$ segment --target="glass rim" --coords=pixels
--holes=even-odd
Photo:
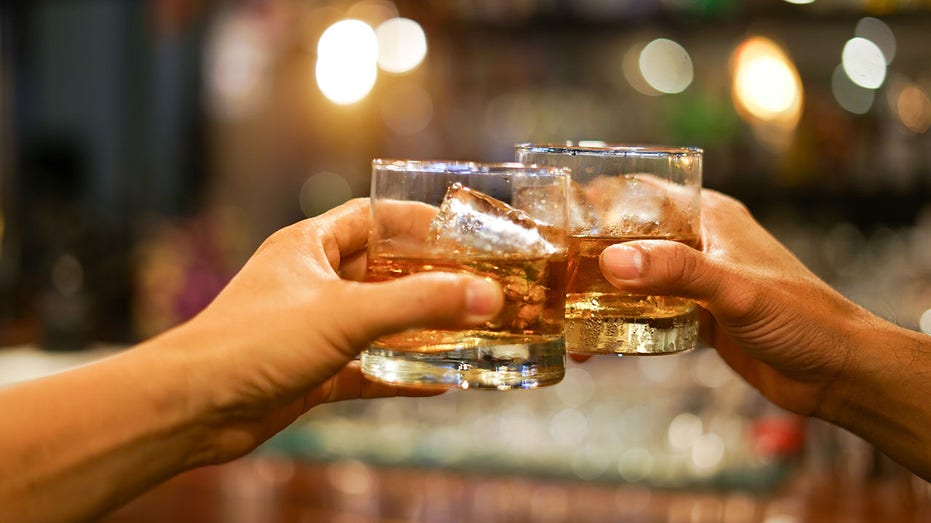
[[[509,162],[490,162],[466,160],[423,160],[380,158],[372,159],[372,168],[390,171],[412,171],[442,174],[518,174],[542,176],[568,176],[571,172],[571,168],[544,165],[535,163],[527,164],[513,161]]]
[[[550,142],[536,143],[519,143],[514,146],[517,151],[548,154],[568,154],[624,156],[699,156],[703,155],[703,149],[695,146],[673,146],[653,144],[638,144],[610,143],[599,141],[581,141],[575,142],[568,140],[561,143]]]

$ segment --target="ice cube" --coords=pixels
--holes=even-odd
[[[608,197],[601,200],[599,212],[604,230],[613,235],[653,235],[661,229],[665,196],[662,192],[653,187],[643,183],[634,176],[611,177],[610,190],[603,192]]]
[[[536,221],[524,212],[476,190],[464,186],[459,182],[449,187],[436,216],[431,223],[428,235],[428,245],[434,248],[441,248],[457,254],[498,254],[509,255],[518,254],[530,257],[544,257],[555,253],[559,250],[544,238]]]
[[[625,176],[602,176],[594,179],[584,187],[584,197],[588,207],[598,219],[598,234],[617,236],[658,236],[667,235],[672,232],[683,232],[683,213],[675,206],[663,183],[652,183],[643,179],[638,174]]]
[[[589,203],[582,185],[573,181],[570,186],[568,198],[569,214],[569,227],[571,234],[578,235],[593,235],[597,234],[599,227],[599,219],[597,214]]]
[[[559,228],[563,227],[566,221],[566,186],[562,184],[541,184],[533,179],[516,178],[512,181],[513,189],[512,206],[530,215],[539,224]]]

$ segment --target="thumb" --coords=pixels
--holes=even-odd
[[[719,268],[700,251],[677,242],[662,240],[640,240],[609,246],[603,252],[600,258],[600,266],[603,274],[611,284],[625,291],[637,294],[668,295],[685,297],[707,302],[719,296],[723,279]]]
[[[354,319],[345,335],[356,348],[380,336],[418,327],[460,327],[477,324],[494,318],[502,309],[504,302],[503,292],[499,285],[488,279],[470,275],[435,272],[416,274],[390,281],[373,283],[357,283],[352,286],[355,293],[351,300],[340,300],[340,305],[333,312]]]

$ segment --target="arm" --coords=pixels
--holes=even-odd
[[[800,414],[820,417],[846,428],[877,445],[883,451],[928,480],[931,475],[931,337],[899,327],[872,314],[843,297],[803,266],[788,250],[759,225],[740,202],[713,191],[703,191],[702,216],[703,248],[699,251],[677,243],[661,241],[637,241],[607,248],[600,259],[604,275],[616,286],[634,293],[679,295],[695,299],[703,307],[702,336],[743,377],[777,405]]]
[[[268,239],[211,305],[187,323],[101,362],[0,390],[0,505],[4,522],[89,521],[180,471],[241,457],[318,403],[352,398],[421,393],[368,383],[351,360],[374,337],[420,325],[455,326],[478,323],[495,315],[504,301],[498,286],[474,277],[438,273],[418,275],[386,283],[360,283],[339,278],[364,268],[364,249],[368,228],[368,201],[356,200],[319,217],[283,229]]]

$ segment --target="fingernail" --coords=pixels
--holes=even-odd
[[[640,250],[636,248],[623,245],[614,245],[606,248],[601,255],[601,261],[604,267],[610,275],[619,280],[627,280],[636,279],[640,277],[642,273],[642,254]]]
[[[466,307],[469,314],[476,316],[487,316],[495,314],[500,307],[502,298],[501,296],[502,292],[496,283],[482,279],[476,279],[469,283],[466,289]]]

